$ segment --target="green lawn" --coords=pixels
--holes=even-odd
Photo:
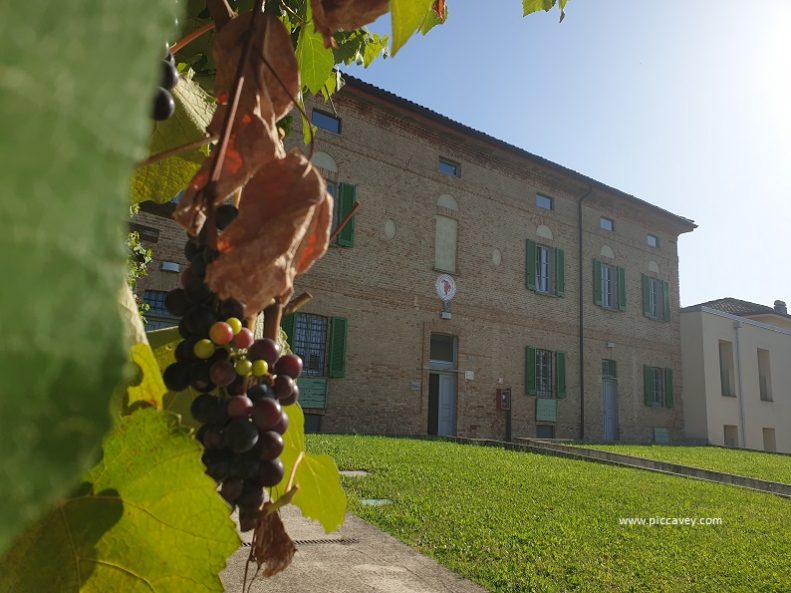
[[[655,460],[767,480],[791,484],[791,456],[775,455],[753,451],[748,451],[701,446],[693,447],[650,445],[581,445],[587,448],[596,449]]]
[[[373,472],[365,478],[344,478],[351,511],[439,561],[443,565],[494,592],[707,592],[791,592],[791,502],[772,495],[752,492],[738,488],[624,468],[491,448],[440,442],[355,436],[309,435],[309,450],[332,454],[341,469],[365,469]],[[722,517],[722,526],[621,526],[618,517]],[[393,505],[374,507],[359,504],[364,498],[392,499]]]

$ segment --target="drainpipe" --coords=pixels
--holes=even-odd
[[[584,396],[585,389],[584,372],[584,328],[583,273],[583,228],[582,203],[592,192],[592,186],[589,185],[586,193],[579,198],[577,202],[578,225],[578,237],[579,287],[578,294],[579,300],[578,304],[579,312],[579,374],[580,396],[580,422],[579,439],[584,441],[585,433],[585,419]]]
[[[742,448],[746,448],[746,432],[744,416],[743,391],[742,384],[742,367],[740,353],[740,329],[743,327],[741,321],[734,321],[735,342],[736,348],[737,377],[738,389],[739,421],[739,436]]]

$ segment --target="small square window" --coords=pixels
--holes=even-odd
[[[337,117],[319,110],[313,109],[311,116],[311,123],[319,128],[335,134],[341,134],[341,120]]]
[[[599,224],[600,228],[609,232],[614,232],[614,221],[607,217],[601,216]]]
[[[658,248],[659,246],[659,240],[656,236],[651,234],[647,234],[646,239],[647,245],[654,248]]]
[[[554,209],[553,198],[539,194],[536,194],[536,206],[543,209],[550,210],[550,211]]]
[[[439,172],[449,176],[460,177],[460,165],[457,163],[444,158],[440,157],[438,167]]]

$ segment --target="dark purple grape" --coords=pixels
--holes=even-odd
[[[207,360],[211,364],[220,361],[228,360],[230,355],[229,351],[222,347],[217,347],[213,355]]]
[[[210,425],[205,425],[201,441],[206,449],[220,449],[224,448],[226,444],[224,434],[224,430],[222,426],[217,424],[212,424]]]
[[[165,307],[171,314],[177,317],[182,317],[185,313],[189,304],[186,293],[183,289],[177,288],[168,292],[165,298]]]
[[[236,453],[242,453],[251,450],[256,444],[258,437],[258,431],[252,423],[245,419],[235,419],[230,421],[225,430],[226,440],[230,449]]]
[[[238,215],[238,210],[235,206],[228,204],[224,204],[217,208],[215,212],[215,223],[218,229],[223,230],[235,220]]]
[[[276,399],[273,389],[266,384],[258,384],[260,385],[255,385],[249,388],[247,392],[247,395],[254,404],[258,401],[265,398],[271,398]]]
[[[244,479],[233,478],[224,480],[220,492],[221,496],[229,503],[233,505],[239,498],[242,494],[244,485]]]
[[[289,423],[288,414],[284,411],[283,411],[279,420],[276,426],[272,429],[282,435],[287,431]]]
[[[201,254],[201,249],[194,240],[189,240],[185,243],[184,254],[188,261],[192,261],[196,257]],[[188,281],[189,284],[189,278]]]
[[[206,451],[202,457],[202,461],[205,465],[207,474],[217,481],[221,481],[228,477],[231,465],[232,455],[229,451],[225,450],[212,449]]]
[[[237,504],[241,506],[260,506],[263,502],[263,492],[262,487],[252,480],[245,480],[242,494],[240,496],[237,500]]]
[[[161,79],[160,83],[162,88],[169,90],[176,86],[179,79],[178,72],[174,64],[167,60],[163,60],[162,63]]]
[[[190,411],[193,418],[199,422],[207,424],[212,416],[218,400],[217,398],[208,393],[202,393],[193,400],[190,407]]]
[[[192,275],[190,269],[186,270],[190,273],[190,279],[185,288],[185,290],[190,301],[194,303],[208,303],[213,298],[213,294],[209,288],[199,279],[195,279]]]
[[[291,395],[285,398],[280,398],[279,400],[282,406],[287,406],[292,405],[298,401],[300,392],[299,391],[299,387],[295,384],[292,390]]]
[[[185,339],[192,337],[192,333],[188,330],[184,318],[179,323],[178,327],[178,331],[181,337]]]
[[[251,531],[256,527],[260,514],[259,505],[246,505],[244,506],[239,506],[239,520],[240,530],[243,532]]]
[[[235,374],[234,380],[231,384],[226,387],[227,392],[231,395],[243,395],[245,392],[245,377]]]
[[[284,448],[284,441],[281,435],[275,431],[264,431],[259,433],[259,438],[255,450],[261,460],[273,460],[280,456]]]
[[[259,456],[255,452],[251,451],[246,453],[235,455],[231,461],[230,476],[246,479],[255,477],[259,468]]]
[[[269,487],[276,486],[282,479],[284,475],[284,467],[282,462],[278,458],[273,460],[264,460],[260,461],[257,479],[258,483],[265,487]]]
[[[252,419],[259,430],[264,431],[271,430],[280,420],[282,412],[281,406],[276,399],[264,398],[254,404],[252,414]]]
[[[181,341],[177,346],[174,353],[177,362],[192,362],[196,360],[196,357],[193,349],[198,339],[192,338],[188,338]]]
[[[274,391],[278,399],[286,399],[291,396],[296,385],[294,381],[290,376],[284,375],[278,375],[274,381]]]
[[[225,300],[220,304],[219,313],[220,318],[223,320],[233,317],[241,320],[245,320],[244,313],[244,306],[238,300],[231,298]]]
[[[190,385],[197,391],[204,392],[208,392],[214,389],[215,385],[210,378],[210,365],[205,361],[191,362],[190,371]]]
[[[294,379],[298,377],[302,371],[303,367],[303,363],[301,358],[294,354],[289,354],[281,357],[276,363],[274,369],[276,375],[285,375]]]
[[[233,383],[237,376],[234,366],[229,360],[221,360],[212,364],[210,368],[210,378],[215,384],[221,387],[225,387],[230,385]]]
[[[233,418],[246,418],[251,414],[253,407],[253,402],[245,395],[232,396],[228,401],[227,408],[228,415]]]
[[[196,257],[191,263],[190,267],[192,278],[197,278],[202,279],[205,277],[206,269],[207,264],[203,257]]]
[[[217,319],[209,307],[201,305],[188,310],[184,318],[186,327],[193,335],[203,337],[208,335],[208,331],[210,327]]]
[[[203,252],[202,258],[207,265],[211,263],[216,260],[220,256],[219,251],[206,247]]]
[[[190,383],[190,365],[187,363],[176,362],[168,366],[163,373],[163,379],[165,384],[170,391],[175,392],[182,391],[188,387]]]
[[[175,102],[170,92],[166,89],[159,86],[154,97],[151,116],[154,120],[163,121],[171,117],[175,110]]]
[[[273,368],[280,355],[281,350],[279,345],[274,341],[270,339],[264,338],[255,341],[248,351],[247,355],[249,359],[253,361],[258,360],[265,360],[270,368]]]

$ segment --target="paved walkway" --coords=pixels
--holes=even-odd
[[[286,507],[281,516],[292,539],[300,543],[291,566],[282,573],[270,579],[259,577],[250,589],[251,593],[275,592],[285,593],[486,593],[484,589],[462,578],[357,517],[347,514],[345,523],[339,530],[327,535],[318,524],[304,519],[295,507]],[[226,570],[220,575],[227,593],[241,592],[241,584],[249,548],[243,547],[230,558]],[[243,541],[250,541],[250,534],[243,534]],[[345,543],[330,543],[325,540],[339,540]]]

